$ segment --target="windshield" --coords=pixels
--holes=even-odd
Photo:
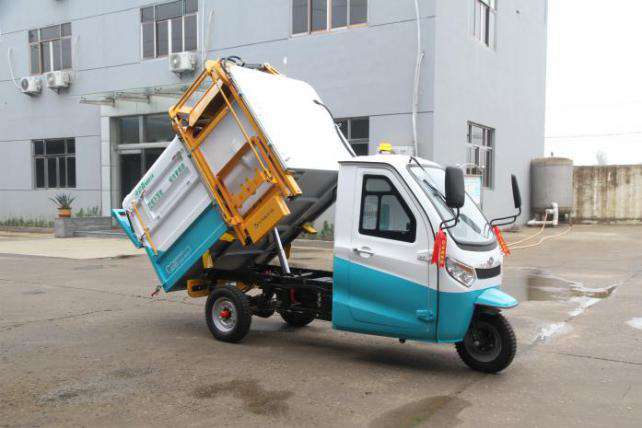
[[[483,245],[491,243],[494,238],[487,220],[473,200],[466,193],[464,206],[460,210],[460,218],[458,223],[455,227],[448,229],[453,238],[459,243],[474,245]],[[451,219],[455,216],[455,212],[446,205],[444,196],[445,176],[445,171],[439,168],[425,165],[420,166],[416,164],[409,167],[412,174],[422,187],[443,220]]]

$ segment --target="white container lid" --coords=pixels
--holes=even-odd
[[[250,111],[261,128],[286,169],[295,170],[338,170],[338,161],[350,159],[351,155],[338,135],[333,120],[323,106],[316,104],[315,100],[321,101],[317,92],[305,82],[280,75],[275,75],[235,65],[229,63],[228,70],[236,87],[240,92]]]

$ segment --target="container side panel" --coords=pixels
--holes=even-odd
[[[178,138],[175,138],[138,183],[130,194],[126,196],[123,202],[123,208],[129,212],[136,237],[143,236],[143,244],[147,247],[152,246],[158,252],[165,252],[172,246],[211,203],[211,198],[201,179],[199,174],[188,153]],[[144,232],[146,227],[150,237]]]
[[[337,133],[333,120],[326,110],[313,101],[322,101],[317,92],[307,83],[280,75],[274,75],[238,66],[230,66],[229,70],[235,84],[239,89],[253,116],[265,134],[269,143],[279,156],[284,168],[289,169],[338,170],[338,161],[347,159],[351,157]]]
[[[166,292],[172,291],[177,284],[197,263],[201,263],[201,256],[210,247],[227,231],[227,227],[215,206],[210,205],[167,250],[160,252],[156,255],[148,249],[148,255],[163,287]]]

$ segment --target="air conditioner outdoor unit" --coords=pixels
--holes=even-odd
[[[27,76],[20,79],[20,85],[22,93],[31,94],[39,94],[41,91],[42,84],[41,80],[39,76]]]
[[[192,52],[181,52],[177,53],[169,54],[169,67],[171,72],[180,73],[190,71],[194,71],[196,67],[197,58],[196,53]]]
[[[69,86],[71,79],[71,74],[67,71],[54,71],[46,73],[46,77],[47,85],[50,89],[57,89],[64,88]]]

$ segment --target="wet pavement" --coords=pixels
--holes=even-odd
[[[532,301],[568,301],[575,297],[608,298],[616,289],[619,284],[612,284],[604,287],[592,288],[584,286],[581,282],[574,281],[556,276],[538,269],[514,269],[508,268],[505,273],[503,290],[510,294],[521,302]]]
[[[157,279],[144,257],[78,259],[0,254],[0,426],[355,426],[390,427],[433,426],[443,427],[512,426],[642,426],[642,226],[580,226],[563,236],[533,248],[517,250],[506,260],[504,288],[522,303],[506,313],[518,336],[518,353],[511,367],[496,376],[473,372],[460,362],[452,346],[425,344],[333,331],[328,323],[316,321],[304,329],[290,329],[277,317],[253,319],[252,330],[242,344],[232,345],[214,341],[204,323],[203,302],[178,293],[149,298]],[[292,265],[329,269],[332,261],[328,249],[294,248]],[[512,243],[532,232],[504,235]]]

